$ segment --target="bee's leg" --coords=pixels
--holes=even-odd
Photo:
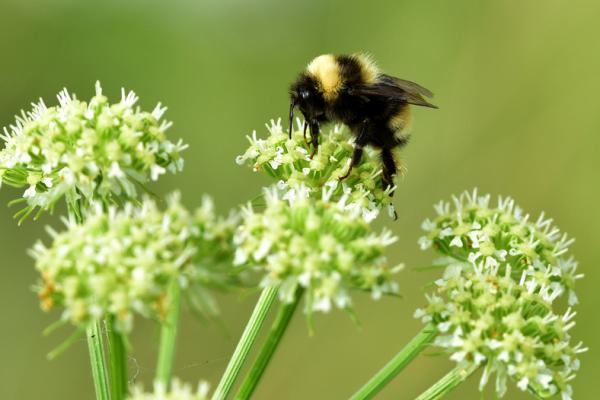
[[[311,144],[312,142],[313,147],[313,151],[310,157],[312,159],[318,151],[319,141],[318,142],[319,136],[319,125],[318,121],[314,120],[310,123]]]
[[[362,125],[361,130],[355,141],[355,145],[348,170],[345,175],[339,178],[339,180],[343,180],[349,176],[354,166],[356,166],[360,161],[362,157],[363,151],[363,147],[368,143],[367,132],[367,128],[368,120],[365,120]]]
[[[363,147],[356,144],[353,152],[348,170],[343,176],[339,177],[340,181],[348,177],[350,174],[354,166],[356,166],[360,161],[362,157],[363,153]]]
[[[390,149],[381,149],[381,159],[383,166],[382,172],[383,177],[384,189],[390,188],[394,186],[394,178],[397,172],[397,165],[392,152]],[[399,218],[392,204],[393,219],[396,220]],[[389,195],[392,198],[394,194],[394,191],[391,191]]]
[[[289,112],[289,124],[288,128],[289,132],[288,131],[289,139],[293,138],[292,137],[293,123],[294,112],[294,109],[296,105],[296,103],[293,99],[290,103]]]
[[[310,143],[307,139],[307,134],[306,136],[308,124],[306,120],[305,119],[303,126],[303,137],[306,144],[308,147],[310,144]]]
[[[394,186],[394,178],[397,172],[397,165],[392,152],[390,149],[382,149],[380,155],[383,166],[383,176],[384,189],[390,188]],[[394,192],[391,192],[389,196],[393,196]]]

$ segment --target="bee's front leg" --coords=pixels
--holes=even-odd
[[[313,151],[310,157],[311,159],[317,154],[319,143],[319,123],[317,120],[313,119],[310,123],[310,128],[311,142],[313,146]]]
[[[293,100],[290,102],[289,113],[289,117],[288,134],[290,140],[292,137],[293,125],[294,109],[296,106],[296,102],[297,101]]]
[[[307,133],[308,123],[305,119],[303,126],[303,137],[306,145],[309,146],[310,144],[310,143],[307,139]]]

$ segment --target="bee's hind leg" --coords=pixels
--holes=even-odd
[[[394,178],[397,172],[397,164],[393,154],[390,149],[382,149],[380,155],[383,166],[383,171],[382,177],[384,185],[384,189],[390,188],[394,186]],[[393,196],[394,192],[390,192],[390,197]]]
[[[394,187],[394,179],[396,175],[398,167],[395,159],[391,149],[382,149],[380,157],[383,165],[382,172],[382,178],[384,186],[384,189],[388,189]],[[392,204],[390,204],[392,214],[391,215],[394,220],[398,220],[398,216]],[[394,191],[390,191],[390,198],[394,196]]]
[[[356,144],[353,152],[348,170],[343,176],[339,177],[339,180],[343,180],[349,176],[354,166],[356,166],[360,161],[362,157],[363,151],[363,147]]]

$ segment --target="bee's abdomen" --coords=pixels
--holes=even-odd
[[[409,104],[402,104],[390,117],[388,123],[388,127],[393,131],[395,136],[399,139],[406,139],[410,136],[410,132],[412,124],[412,116]]]

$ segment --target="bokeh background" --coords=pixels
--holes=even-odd
[[[161,194],[179,187],[188,206],[197,206],[201,193],[212,193],[223,212],[255,196],[269,180],[235,164],[234,158],[246,148],[245,135],[255,129],[265,135],[264,122],[287,113],[287,85],[311,58],[321,53],[369,51],[386,72],[421,83],[435,92],[439,110],[417,110],[414,139],[403,155],[408,171],[397,192],[398,222],[383,218],[378,224],[390,227],[401,239],[390,254],[391,260],[413,266],[428,264],[434,254],[418,251],[419,223],[432,213],[432,203],[474,186],[494,194],[511,194],[532,215],[544,210],[566,231],[578,239],[573,249],[587,278],[579,283],[580,306],[574,335],[592,348],[582,356],[582,370],[574,383],[576,399],[597,399],[600,338],[598,246],[599,209],[600,91],[600,2],[576,0],[351,1],[248,1],[238,0],[118,1],[88,2],[71,0],[47,1],[0,0],[0,126],[12,124],[14,114],[41,96],[51,105],[57,92],[65,86],[84,99],[91,97],[95,80],[100,79],[110,99],[117,100],[121,86],[135,90],[147,109],[160,100],[170,108],[166,116],[175,122],[170,134],[189,143],[184,173],[164,177],[154,189]],[[404,298],[373,302],[366,296],[357,296],[358,328],[343,311],[316,318],[316,335],[309,337],[303,316],[297,314],[257,393],[257,399],[346,399],[420,329],[420,323],[412,318],[413,310],[424,303],[423,286],[436,278],[436,272],[415,272],[407,269],[399,276]],[[43,338],[41,331],[58,317],[41,313],[31,286],[38,279],[26,251],[38,238],[47,238],[43,225],[61,226],[56,215],[17,227],[7,206],[0,206],[0,358],[0,399],[93,399],[85,341],[79,341],[56,361],[47,361],[45,355],[69,335],[70,327]],[[186,314],[182,325],[175,373],[186,381],[209,380],[215,386],[250,312],[256,295],[221,295],[222,325],[208,324]],[[411,399],[444,374],[452,365],[442,357],[422,356],[381,393],[380,399]],[[148,385],[153,377],[157,326],[140,320],[133,335],[134,353],[130,365],[132,377]],[[447,398],[454,399],[479,399],[474,377]],[[6,187],[0,191],[0,204],[4,204],[21,193]],[[530,398],[512,387],[508,399]]]

